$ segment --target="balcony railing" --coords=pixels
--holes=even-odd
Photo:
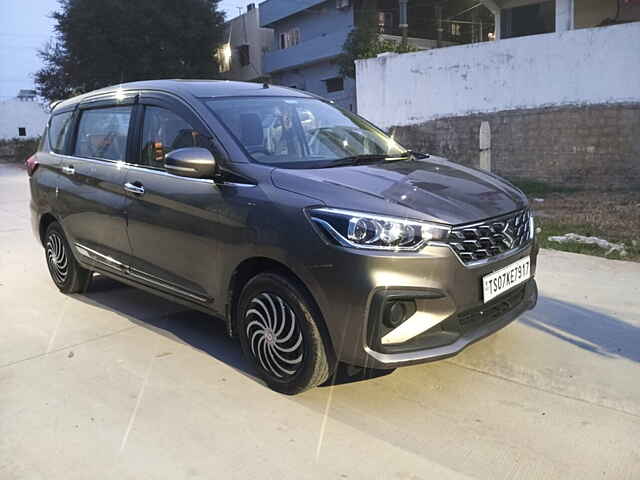
[[[268,0],[259,4],[260,20],[260,27],[269,27],[274,23],[282,19],[324,2],[325,0]]]
[[[265,73],[272,73],[277,71],[304,65],[335,57],[342,52],[342,47],[347,37],[349,32],[344,30],[321,36],[316,37],[289,48],[277,50],[265,53],[263,60],[263,69]]]

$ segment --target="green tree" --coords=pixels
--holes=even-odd
[[[353,29],[348,36],[343,46],[343,51],[337,58],[336,62],[339,67],[341,74],[355,79],[355,60],[376,57],[378,54],[386,52],[405,53],[417,51],[418,49],[409,43],[405,44],[401,41],[397,41],[386,39],[378,33],[377,29],[374,25],[367,23]]]
[[[55,21],[56,39],[39,52],[45,66],[34,75],[38,93],[49,100],[59,99],[110,85],[137,80],[168,78],[210,78],[216,75],[218,68],[214,54],[223,37],[224,14],[218,10],[218,0],[59,0],[60,9],[52,14]]]

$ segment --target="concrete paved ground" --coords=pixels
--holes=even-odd
[[[401,369],[381,377],[320,388],[292,398],[273,393],[254,378],[252,369],[240,356],[239,345],[225,337],[222,326],[203,315],[103,278],[98,280],[89,295],[64,296],[57,291],[48,276],[41,248],[32,236],[29,225],[27,180],[24,170],[0,164],[0,479],[200,479],[223,478],[325,479],[556,478],[640,479],[640,265],[549,251],[542,252],[538,279],[542,294],[539,307],[499,333],[475,345],[451,360]]]

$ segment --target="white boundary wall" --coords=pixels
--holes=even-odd
[[[43,105],[35,101],[23,101],[16,98],[0,102],[0,140],[16,138],[19,138],[19,127],[26,127],[26,138],[38,137],[42,134],[48,118],[48,114]]]
[[[640,22],[627,24],[538,35],[438,49],[407,54],[387,54],[377,58],[356,61],[358,113],[381,127],[417,124],[438,118],[517,109],[527,109],[551,106],[640,102]]]

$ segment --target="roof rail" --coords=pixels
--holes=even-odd
[[[63,100],[55,100],[51,102],[50,102],[49,106],[49,110],[52,111],[56,108],[55,107],[59,105]]]

